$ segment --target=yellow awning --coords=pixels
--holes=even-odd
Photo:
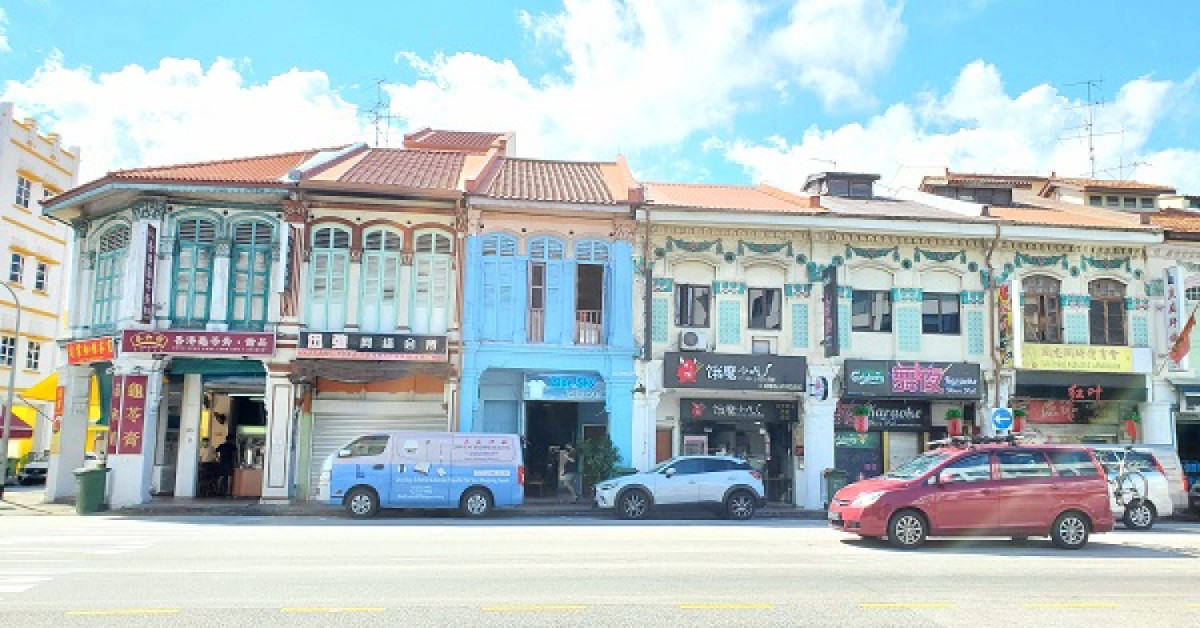
[[[54,371],[20,395],[23,399],[31,401],[43,401],[51,403],[56,402],[56,393],[58,385],[57,371]],[[99,386],[97,378],[93,375],[90,379],[91,385],[89,400],[89,420],[94,421],[101,417]]]

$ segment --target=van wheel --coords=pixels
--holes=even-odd
[[[756,510],[755,498],[750,492],[743,490],[734,492],[726,501],[725,508],[726,516],[732,520],[748,520],[753,518]]]
[[[471,488],[464,493],[460,501],[460,511],[464,516],[474,518],[481,518],[490,514],[493,505],[491,496],[486,490],[479,488]]]
[[[1051,541],[1061,549],[1079,549],[1087,545],[1089,533],[1089,523],[1086,517],[1077,511],[1069,511],[1058,516],[1054,522],[1050,532]]]
[[[631,489],[622,494],[619,498],[617,504],[617,512],[619,517],[623,519],[634,520],[643,519],[647,514],[650,507],[648,494],[644,491],[640,489]]]
[[[1123,522],[1126,528],[1132,530],[1144,531],[1152,528],[1156,520],[1156,512],[1152,503],[1148,500],[1137,500],[1126,507],[1123,517]]]
[[[380,506],[378,497],[375,491],[368,487],[356,487],[347,494],[344,500],[344,505],[350,517],[362,519],[374,517],[378,513]]]
[[[910,509],[898,512],[889,520],[888,529],[888,540],[895,547],[899,549],[914,549],[921,546],[925,542],[928,532],[927,525],[924,517],[919,512]]]

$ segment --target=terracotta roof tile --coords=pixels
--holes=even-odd
[[[427,188],[451,190],[457,189],[465,158],[464,152],[394,149],[372,149],[338,178],[338,182],[377,185],[390,185],[411,188]]]
[[[497,170],[482,192],[486,196],[502,199],[573,203],[614,204],[625,197],[626,190],[615,191],[610,188],[605,170],[617,169],[618,164],[609,162],[576,162],[507,158],[500,158]]]
[[[990,186],[1002,186],[1006,187],[1015,186],[1028,188],[1033,185],[1046,181],[1049,177],[1032,175],[1001,174],[964,173],[952,172],[947,170],[944,175],[933,175],[924,177],[921,185],[922,189],[928,186],[940,185],[957,186],[975,186],[979,185]]]
[[[464,150],[474,152],[484,152],[492,148],[500,146],[502,140],[507,140],[511,135],[507,133],[440,130],[425,128],[404,136],[404,148],[416,149]]]
[[[1181,210],[1163,210],[1155,214],[1150,215],[1151,224],[1175,232],[1183,232],[1200,233],[1200,212]]]
[[[1076,187],[1086,190],[1094,189],[1101,190],[1134,190],[1163,193],[1174,193],[1175,189],[1168,186],[1144,183],[1136,181],[1124,180],[1111,180],[1080,178],[1072,178],[1057,177],[1049,179],[1047,187],[1054,187],[1067,186]]]
[[[121,180],[136,180],[245,183],[279,183],[287,173],[319,153],[324,149],[314,149],[280,154],[230,159],[174,165],[123,170],[110,173],[111,177]]]
[[[798,196],[768,185],[749,186],[706,184],[661,183],[646,183],[647,201],[657,205],[664,205],[695,208],[779,212],[824,213],[817,198],[809,196]]]

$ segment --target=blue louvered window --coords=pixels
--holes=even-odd
[[[339,227],[321,227],[314,230],[310,255],[310,282],[307,327],[314,330],[341,330],[345,328],[347,303],[347,289],[349,269],[350,231]]]
[[[211,306],[212,272],[214,263],[217,223],[211,219],[199,217],[186,217],[176,222],[171,315],[172,327],[202,328],[209,322]]]
[[[417,232],[415,239],[415,253],[413,263],[413,292],[411,326],[414,333],[425,334],[444,334],[448,328],[451,305],[451,284],[452,246],[450,238],[445,232],[431,231]]]
[[[359,313],[360,329],[365,332],[394,332],[398,325],[401,255],[403,236],[392,229],[376,229],[367,232],[364,238]]]
[[[231,253],[229,327],[235,330],[262,330],[267,319],[275,226],[265,220],[248,220],[234,224],[232,228],[233,242]]]
[[[118,305],[121,299],[122,279],[125,272],[125,257],[127,253],[131,235],[129,225],[120,224],[103,231],[98,237],[98,246],[96,252],[95,275],[91,322],[93,330],[104,330],[114,328]]]

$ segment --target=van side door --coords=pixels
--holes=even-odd
[[[395,435],[391,497],[394,506],[402,508],[438,508],[447,506],[451,477],[448,456],[444,459],[442,453],[443,439],[448,443],[448,438],[439,435],[414,433],[408,434],[400,433]]]
[[[332,498],[340,498],[356,486],[368,485],[375,490],[383,507],[389,506],[389,454],[388,450],[389,436],[385,434],[362,435],[338,451],[331,470],[330,489]]]

